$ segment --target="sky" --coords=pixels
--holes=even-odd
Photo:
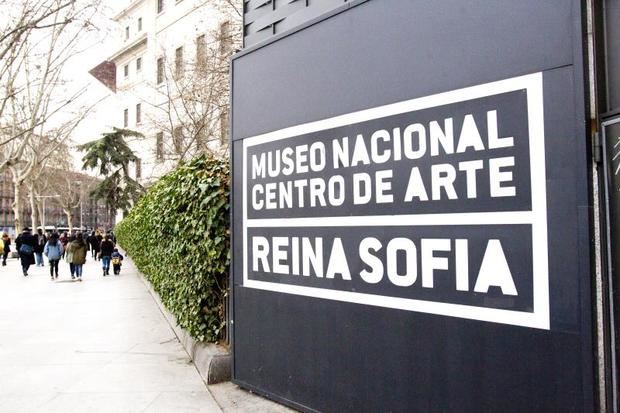
[[[80,40],[80,48],[85,49],[67,68],[67,78],[71,80],[75,90],[87,85],[87,91],[82,100],[88,104],[92,104],[101,100],[90,114],[78,127],[73,134],[72,141],[77,145],[99,138],[102,133],[111,129],[110,119],[114,119],[114,114],[117,110],[112,103],[112,92],[87,72],[92,69],[114,53],[115,47],[116,30],[115,23],[110,19],[129,4],[130,0],[106,0],[102,15],[98,17],[95,23],[99,29],[96,33],[92,33]],[[81,169],[81,160],[82,154],[74,147],[70,150],[74,158],[76,167]]]

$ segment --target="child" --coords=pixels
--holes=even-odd
[[[111,260],[112,262],[114,275],[119,275],[124,257],[119,253],[117,248],[114,248],[113,252],[111,256]]]

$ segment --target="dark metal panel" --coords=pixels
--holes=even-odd
[[[277,34],[293,28],[297,26],[313,19],[329,11],[341,6],[348,1],[346,0],[246,0],[244,14],[244,45],[247,47],[255,44]],[[267,31],[270,35],[264,35]]]
[[[602,125],[602,141],[603,163],[605,206],[605,212],[607,247],[607,267],[608,275],[605,281],[608,293],[606,299],[609,324],[611,328],[609,332],[609,344],[610,353],[608,357],[610,365],[608,376],[609,383],[607,389],[611,395],[610,405],[618,407],[618,358],[620,342],[619,337],[620,331],[614,327],[620,318],[620,290],[618,286],[620,279],[620,251],[617,247],[620,243],[620,184],[619,180],[620,160],[614,157],[619,153],[618,143],[620,142],[620,116],[606,120]]]
[[[238,126],[234,140],[288,126],[389,103],[550,68],[571,64],[573,56],[571,27],[572,11],[568,1],[495,1],[475,0],[464,3],[458,0],[436,2],[420,1],[375,0],[360,5],[251,53],[251,60],[242,55],[234,61],[235,78],[239,80],[233,99],[234,109],[244,113],[248,122]],[[342,83],[343,78],[347,79],[345,89]]]
[[[606,35],[605,40],[606,46],[607,86],[607,112],[617,113],[620,109],[620,1],[616,0],[605,0],[605,23]]]
[[[235,306],[234,374],[235,382],[305,411],[498,411],[507,412],[594,411],[590,289],[590,204],[588,186],[588,145],[586,134],[581,42],[581,1],[432,1],[373,0],[239,57],[234,61],[233,116],[235,161],[234,218],[241,220],[242,138],[286,127],[390,103],[533,72],[544,71],[544,98],[548,216],[551,330],[539,330],[290,295],[242,287],[242,252],[240,224],[235,227],[234,262]]]

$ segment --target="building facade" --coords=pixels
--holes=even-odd
[[[71,226],[86,229],[102,228],[107,229],[113,228],[115,221],[115,215],[108,213],[104,200],[95,200],[89,193],[95,178],[88,175],[76,172],[71,172],[70,181],[77,186],[79,184],[84,186],[76,193],[75,201],[68,211],[63,209],[61,196],[67,196],[56,188],[50,188],[37,196],[37,227],[44,221],[47,229],[60,228],[67,228],[69,224],[69,213],[71,217]],[[13,204],[15,199],[13,185],[10,172],[0,173],[0,232],[7,232],[12,236],[16,235],[15,228]],[[21,218],[22,226],[32,227],[31,208],[25,192],[22,199],[22,214]]]
[[[148,184],[183,161],[205,151],[223,153],[226,149],[228,122],[228,57],[232,51],[233,37],[233,10],[226,8],[226,2],[195,0],[135,0],[113,18],[116,28],[117,51],[89,72],[115,93],[114,100],[117,110],[110,124],[140,132],[145,136],[129,142],[139,159],[131,168],[131,175],[144,184]]]

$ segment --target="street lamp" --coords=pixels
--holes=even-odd
[[[46,212],[46,199],[49,198],[57,198],[61,196],[56,194],[57,195],[37,195],[36,198],[42,199],[43,205],[43,211],[41,219],[41,225],[43,229],[43,231],[45,231],[46,223],[46,218],[45,220]]]

